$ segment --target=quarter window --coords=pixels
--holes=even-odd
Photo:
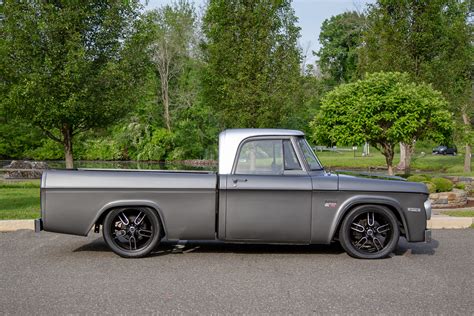
[[[310,146],[304,138],[300,138],[299,137],[298,142],[305,158],[308,163],[310,170],[321,170],[323,169],[319,161],[316,157]]]

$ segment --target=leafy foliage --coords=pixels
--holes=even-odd
[[[319,65],[323,74],[332,86],[342,83],[350,82],[358,77],[357,71],[358,59],[358,49],[361,44],[363,28],[366,22],[365,16],[356,12],[345,12],[325,20],[322,25],[319,40],[321,47],[316,54],[319,58]]]
[[[374,72],[381,71],[396,71],[409,73],[413,80],[432,83],[435,88],[443,93],[452,106],[456,107],[469,96],[470,82],[470,74],[472,59],[472,47],[470,43],[470,30],[467,22],[468,12],[467,2],[452,0],[410,1],[385,0],[380,1],[369,7],[368,26],[363,38],[365,43],[364,47],[360,50],[361,56],[360,67],[362,71]]]
[[[407,142],[414,138],[419,139],[443,139],[450,134],[452,125],[451,116],[445,109],[447,104],[441,94],[425,84],[418,85],[410,81],[408,75],[400,73],[375,73],[369,75],[363,80],[348,84],[341,85],[327,94],[323,100],[321,110],[311,124],[314,139],[324,143],[357,145],[367,142],[376,147],[384,154],[389,171],[391,173],[395,145],[400,142]]]
[[[435,193],[437,189],[435,184],[433,182],[429,181],[421,181],[427,186],[428,190],[428,191],[431,195],[431,193]]]
[[[470,87],[470,67],[473,56],[465,3],[453,0],[407,1],[384,0],[370,6],[366,15],[349,12],[325,20],[320,37],[322,48],[317,54],[324,78],[320,79],[312,65],[300,70],[301,54],[296,44],[300,32],[289,0],[240,1],[210,0],[201,22],[191,2],[181,0],[156,10],[141,13],[138,1],[84,2],[24,2],[4,1],[0,8],[5,17],[0,22],[0,156],[8,158],[60,159],[66,154],[71,156],[74,141],[74,158],[100,160],[154,160],[213,159],[217,158],[217,134],[226,127],[284,127],[301,129],[325,142],[357,144],[371,137],[373,143],[430,138],[438,140],[448,132],[450,123],[442,109],[451,109],[459,119],[464,112],[469,123],[456,126],[457,142],[472,143],[472,120],[474,108],[465,87]],[[365,84],[344,85],[329,94],[323,102],[325,108],[318,114],[322,96],[339,84],[353,82],[365,72],[372,73],[381,71],[401,71],[409,75],[382,75]],[[307,122],[330,112],[346,118],[326,121],[334,127],[320,127],[317,118],[309,127]],[[432,83],[450,103],[445,103],[422,82]],[[417,160],[428,170],[434,162],[427,158]],[[356,163],[327,158],[345,166]],[[443,168],[450,164],[438,161],[434,168]]]
[[[300,109],[296,102],[295,93],[298,89],[300,53],[297,47],[297,40],[299,36],[299,29],[296,25],[297,20],[289,0],[242,1],[238,0],[210,0],[203,21],[203,29],[207,39],[203,44],[207,65],[203,78],[202,93],[203,101],[217,113],[221,128],[238,127],[282,127],[289,126],[288,117],[296,116]]]
[[[428,179],[423,175],[412,175],[407,178],[407,181],[416,182],[423,182],[428,180],[430,179]]]
[[[41,132],[32,127],[28,124],[12,116],[6,111],[0,102],[0,158],[23,158],[27,152],[39,146],[38,138],[41,138]]]
[[[114,122],[128,111],[134,95],[132,91],[139,85],[140,61],[133,52],[138,46],[128,46],[127,40],[132,37],[132,25],[138,11],[138,3],[134,1],[125,2],[115,1],[109,3],[96,1],[59,3],[47,2],[21,2],[7,1],[4,5],[5,17],[2,22],[2,30],[5,35],[1,38],[0,51],[2,74],[6,80],[4,101],[9,110],[20,118],[39,128],[50,138],[64,145],[65,153],[68,167],[72,167],[72,139],[78,133]]]
[[[186,1],[182,0],[172,5],[166,5],[158,9],[145,13],[144,19],[147,27],[150,40],[147,51],[155,70],[159,77],[161,102],[163,107],[165,124],[167,129],[171,130],[171,111],[180,105],[192,103],[194,101],[191,93],[191,99],[185,97],[188,91],[187,86],[182,83],[180,79],[186,75],[190,70],[189,64],[197,44],[196,19],[194,8]]]
[[[455,135],[459,141],[466,144],[465,159],[465,171],[470,171],[470,153],[473,140],[473,124],[471,120],[474,115],[474,107],[472,101],[472,67],[474,55],[472,41],[472,2],[468,1],[447,0],[413,1],[383,0],[369,6],[368,25],[363,37],[364,45],[360,50],[360,60],[359,67],[362,72],[393,71],[407,72],[417,82],[424,82],[431,83],[435,89],[441,91],[449,103],[449,109],[456,114],[457,126]]]
[[[435,177],[431,179],[431,181],[436,187],[436,192],[448,192],[452,190],[453,188],[453,182],[448,179],[439,177]]]

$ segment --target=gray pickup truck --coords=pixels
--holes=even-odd
[[[41,182],[41,218],[35,221],[36,230],[86,236],[92,229],[99,233],[101,225],[105,243],[117,254],[124,257],[143,257],[155,249],[161,240],[219,240],[232,243],[327,244],[338,240],[349,255],[358,258],[382,258],[393,252],[401,235],[411,242],[429,242],[432,234],[426,227],[432,213],[426,185],[403,181],[364,178],[330,173],[325,171],[300,131],[276,129],[233,129],[224,131],[219,136],[219,172],[144,171],[110,170],[49,170],[44,173]]]

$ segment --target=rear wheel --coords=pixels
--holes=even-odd
[[[146,256],[158,245],[160,238],[160,224],[157,214],[149,208],[143,207],[130,207],[112,210],[106,217],[103,224],[103,236],[105,241],[112,251],[121,256],[129,258],[135,257],[136,258]]]
[[[384,258],[394,251],[398,243],[400,234],[397,220],[393,213],[386,207],[377,205],[362,205],[351,210],[343,220],[339,233],[339,238],[342,246],[349,255],[357,258],[366,259],[375,259]]]

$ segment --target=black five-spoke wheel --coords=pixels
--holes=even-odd
[[[390,254],[394,250],[398,243],[399,237],[399,229],[397,220],[393,213],[386,207],[377,205],[362,205],[351,210],[344,219],[340,228],[339,237],[341,244],[348,254],[356,258],[373,259],[383,258]]]
[[[104,239],[110,248],[117,254],[123,257],[143,257],[150,253],[158,244],[160,237],[160,226],[158,218],[155,212],[148,208],[140,207],[134,208],[122,208],[113,210],[106,215],[103,226],[103,233]]]

